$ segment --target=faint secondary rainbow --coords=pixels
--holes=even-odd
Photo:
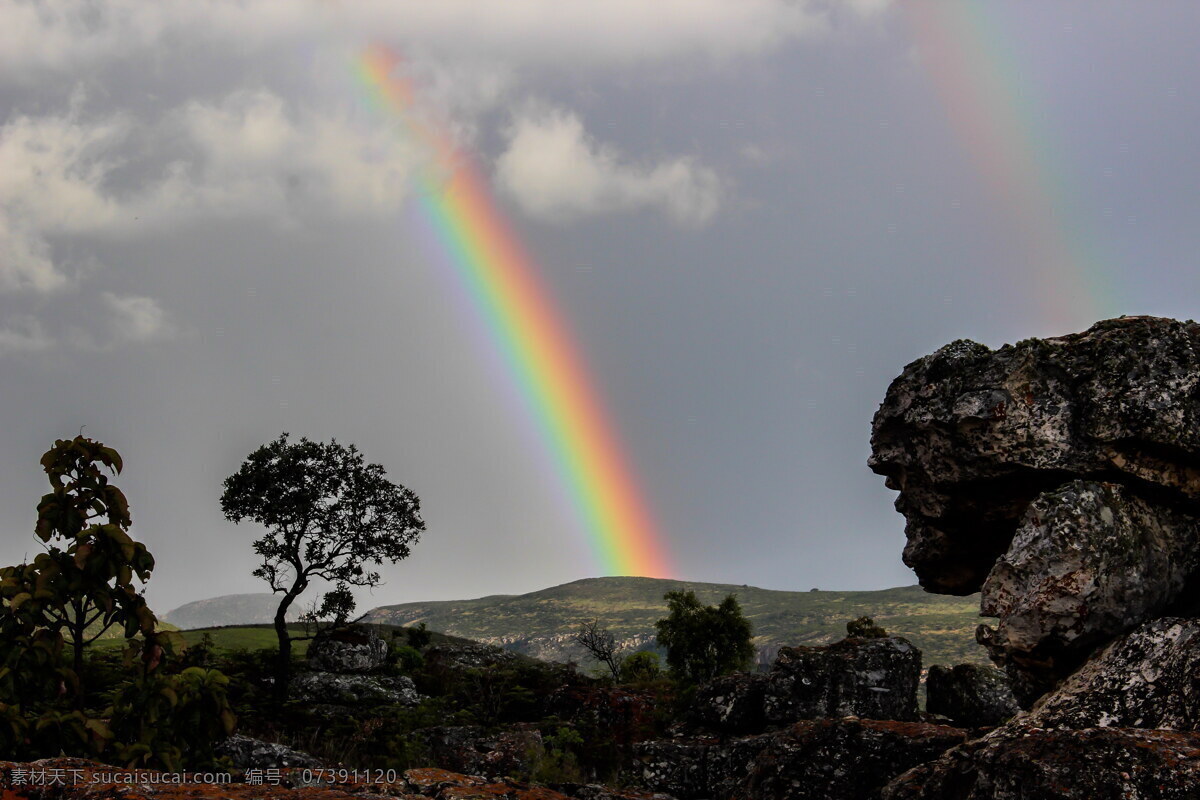
[[[910,23],[921,60],[938,91],[952,125],[1029,257],[1030,278],[1042,315],[1050,324],[1076,326],[1119,313],[1109,282],[1109,269],[1093,245],[1097,238],[1083,230],[1078,205],[1060,168],[1061,158],[1055,157],[1048,125],[1039,119],[1034,87],[1023,81],[1014,59],[1006,52],[1002,29],[982,0],[907,0],[901,4]]]
[[[409,136],[433,158],[433,167],[424,171],[419,192],[421,209],[470,297],[555,462],[565,490],[583,526],[598,564],[608,574],[668,577],[670,573],[661,538],[566,325],[538,280],[537,270],[491,198],[484,180],[469,158],[436,126],[422,121],[416,112],[416,95],[412,83],[398,71],[402,59],[384,46],[371,46],[358,59],[357,72],[376,106],[402,120]]]

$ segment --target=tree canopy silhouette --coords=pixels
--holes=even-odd
[[[268,529],[253,545],[262,561],[252,574],[267,581],[274,592],[283,594],[273,620],[280,646],[276,690],[279,697],[286,697],[292,642],[285,622],[288,609],[315,578],[344,585],[373,586],[380,582],[380,574],[369,567],[404,560],[425,526],[420,514],[418,497],[410,490],[389,481],[382,466],[367,463],[354,445],[316,442],[305,438],[293,443],[287,433],[250,454],[239,470],[225,480],[221,503],[226,518],[235,523],[250,519]]]

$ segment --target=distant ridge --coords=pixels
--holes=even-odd
[[[616,635],[625,651],[654,647],[654,623],[667,614],[663,594],[676,589],[693,590],[703,602],[714,603],[732,592],[754,625],[760,663],[770,663],[780,646],[832,642],[845,636],[845,622],[860,616],[871,616],[891,633],[907,637],[924,652],[924,664],[988,663],[983,649],[975,642],[974,631],[979,622],[979,596],[957,597],[928,594],[917,585],[876,591],[776,591],[747,586],[633,577],[607,577],[581,580],[521,595],[498,595],[471,600],[419,602],[377,607],[366,614],[366,621],[399,625],[426,623],[431,630],[499,645],[544,660],[584,662],[584,654],[571,639],[581,622],[595,618]]]
[[[272,623],[281,597],[271,593],[249,593],[224,595],[188,603],[159,616],[181,629],[201,628],[234,625],[244,625]],[[287,616],[288,621],[296,621],[303,610],[299,603],[294,603]]]

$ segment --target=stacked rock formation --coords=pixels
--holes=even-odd
[[[895,506],[907,519],[904,558],[927,590],[957,595],[981,591],[981,613],[998,621],[978,628],[977,638],[1010,676],[1021,706],[1031,711],[896,782],[885,797],[1091,797],[1082,782],[1077,793],[1056,790],[1073,758],[1095,765],[1086,778],[1097,786],[1123,786],[1137,796],[1200,796],[1200,701],[1191,676],[1200,659],[1200,623],[1192,618],[1200,595],[1200,324],[1149,317],[1125,317],[1099,323],[1083,333],[1049,339],[1032,339],[995,349],[960,340],[908,365],[891,386],[874,420],[870,466],[900,493]],[[1038,753],[1044,764],[1022,772],[1013,765]]]

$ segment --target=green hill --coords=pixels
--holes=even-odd
[[[584,661],[584,655],[571,638],[582,622],[596,618],[619,638],[622,650],[651,649],[654,645],[654,623],[666,615],[665,593],[677,589],[693,590],[704,603],[715,603],[732,592],[754,625],[760,663],[769,663],[780,646],[827,643],[844,637],[846,621],[869,615],[890,632],[908,638],[924,652],[924,664],[988,663],[985,653],[975,641],[974,631],[979,622],[979,596],[957,597],[928,594],[916,585],[876,591],[834,591],[786,592],[739,585],[686,582],[651,578],[612,577],[587,579],[521,595],[498,595],[471,600],[410,603],[379,607],[367,613],[366,621],[406,626],[423,622],[432,630],[499,645],[540,659]]]

